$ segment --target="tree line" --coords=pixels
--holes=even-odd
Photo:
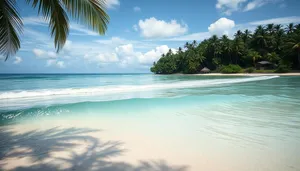
[[[221,37],[214,35],[198,44],[195,40],[192,43],[186,42],[183,48],[179,47],[176,53],[170,49],[166,54],[162,54],[161,58],[156,62],[154,62],[150,70],[154,73],[160,74],[184,73],[189,74],[198,73],[204,66],[212,70],[219,70],[224,67],[229,66],[239,66],[243,68],[248,68],[255,67],[258,61],[268,61],[274,64],[275,68],[279,71],[286,72],[292,69],[300,69],[300,24],[296,25],[292,23],[285,27],[281,25],[270,24],[263,26],[262,25],[258,26],[253,33],[247,29],[243,31],[239,30],[235,33],[231,40],[226,34]]]

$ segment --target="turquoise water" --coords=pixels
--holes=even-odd
[[[79,115],[88,111],[97,111],[96,115],[107,114],[112,114],[119,115],[125,112],[133,114],[139,112],[142,116],[145,109],[150,109],[179,111],[188,115],[191,109],[196,109],[192,112],[196,113],[205,110],[208,118],[211,112],[225,111],[240,117],[244,116],[248,118],[254,117],[253,115],[259,119],[269,118],[270,123],[274,122],[273,118],[279,119],[278,127],[285,125],[293,132],[299,131],[300,124],[300,77],[286,77],[268,76],[252,77],[184,76],[179,75],[163,76],[148,74],[135,74],[85,75],[0,75],[0,102],[1,124],[20,121],[26,119],[41,117],[57,116],[61,117],[69,115]]]
[[[300,157],[300,77],[284,76],[234,77],[200,76],[191,76],[173,75],[169,76],[146,74],[113,74],[109,75],[0,75],[0,125],[41,122],[48,120],[70,119],[77,120],[91,118],[103,121],[113,119],[127,121],[131,119],[141,123],[151,130],[156,130],[172,139],[180,136],[191,135],[190,140],[201,143],[205,142],[202,136],[208,136],[214,141],[232,144],[237,148],[244,150],[246,155],[254,150],[262,150],[259,155],[264,156],[272,155],[274,159],[272,160],[274,167],[269,167],[270,170],[282,169],[287,170],[300,170],[299,158]],[[247,162],[253,163],[255,156]],[[177,132],[171,137],[170,132]],[[232,151],[232,155],[240,156]],[[258,166],[253,170],[258,170]]]

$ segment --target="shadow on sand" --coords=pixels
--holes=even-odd
[[[112,158],[124,154],[125,150],[120,147],[124,144],[118,141],[102,141],[90,135],[101,130],[99,130],[80,128],[73,128],[63,129],[58,127],[42,131],[37,130],[19,134],[5,127],[0,128],[0,171],[9,168],[14,171],[75,171],[73,170],[81,171],[187,171],[187,166],[172,166],[167,164],[164,160],[148,161],[140,161],[138,165],[134,165],[124,162],[115,162],[111,161]],[[28,159],[26,165],[19,165],[17,162],[25,158]],[[6,161],[14,162],[13,164]],[[7,167],[8,163],[11,166]]]

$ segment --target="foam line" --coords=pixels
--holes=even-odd
[[[156,90],[173,89],[188,88],[207,87],[219,85],[224,85],[228,84],[241,83],[257,81],[266,80],[276,78],[280,76],[262,76],[260,77],[243,78],[225,79],[213,79],[207,80],[189,81],[185,81],[170,83],[146,85],[131,85],[111,86],[107,86],[87,88],[76,88],[54,89],[43,89],[39,90],[19,91],[12,91],[0,93],[0,100],[11,99],[34,98],[40,97],[55,96],[65,96],[88,95],[107,95],[119,93],[127,93],[134,92],[149,91]]]

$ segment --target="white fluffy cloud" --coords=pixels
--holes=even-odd
[[[120,60],[119,63],[119,65],[123,68],[127,67],[129,65],[134,65],[136,62],[136,57],[140,54],[139,52],[135,52],[134,49],[133,44],[125,44],[127,45],[123,45],[115,48],[115,52],[117,53]]]
[[[110,9],[112,9],[116,7],[120,6],[120,1],[118,0],[106,0],[106,7]]]
[[[286,25],[284,24],[295,23],[300,23],[300,17],[298,16],[289,16],[291,17],[274,18],[263,20],[254,21],[246,23],[236,25],[234,21],[226,18],[221,18],[215,22],[211,24],[208,28],[209,32],[204,32],[194,33],[177,37],[166,39],[163,40],[170,41],[192,41],[194,40],[201,41],[210,37],[215,34],[219,36],[221,36],[224,34],[231,36],[238,30],[243,30],[248,29],[252,31],[254,31],[257,25],[265,25],[270,23],[279,24]]]
[[[131,44],[126,44],[128,45],[124,45],[117,47],[116,48],[116,52],[119,54],[129,55],[133,55],[134,51],[133,50],[133,45]]]
[[[47,63],[46,66],[50,67],[65,68],[65,66],[64,61],[58,61],[54,59],[50,59],[46,61],[48,62]]]
[[[113,37],[109,39],[100,39],[91,41],[81,42],[76,41],[72,42],[71,47],[71,49],[67,51],[66,52],[64,48],[62,52],[60,52],[59,57],[70,56],[73,58],[71,60],[77,57],[79,58],[83,58],[84,56],[88,54],[89,56],[94,57],[98,55],[99,53],[103,54],[112,52],[116,53],[115,48],[121,46],[131,44],[138,50],[144,51],[155,47],[158,46],[151,41],[143,41],[143,42],[136,40],[129,40],[118,37]]]
[[[137,57],[140,64],[144,64],[148,65],[152,64],[152,63],[157,61],[161,56],[163,54],[167,53],[169,51],[169,47],[167,45],[163,45],[158,47],[157,47],[154,49],[147,52],[143,54],[138,55]],[[175,51],[174,48],[172,51],[176,52]]]
[[[137,6],[136,6],[132,9],[136,12],[140,12],[141,10],[141,8]]]
[[[41,49],[36,49],[36,48],[32,50],[36,57],[39,58],[43,59],[44,57],[44,59],[51,58],[57,58],[57,54],[55,52],[51,51],[49,51],[47,52]]]
[[[96,55],[92,55],[86,54],[84,57],[84,59],[91,63],[95,63],[99,64],[104,63],[114,63],[119,61],[118,57],[116,53],[106,53],[102,54],[100,53]]]
[[[213,23],[208,27],[209,32],[213,35],[216,35],[221,36],[225,34],[225,35],[229,35],[234,27],[235,27],[235,22],[232,20],[225,18],[220,18],[220,19]]]
[[[18,64],[22,62],[22,58],[17,56],[16,55],[14,62],[12,63],[17,64]]]
[[[157,19],[153,17],[148,19],[142,20],[140,20],[138,24],[142,36],[148,38],[159,38],[176,36],[181,35],[187,32],[188,30],[188,26],[185,24],[180,24],[179,22],[178,24],[176,20],[172,20],[169,22],[162,20],[157,20]]]
[[[162,45],[157,47],[156,48],[151,50],[144,53],[134,51],[133,45],[132,44],[128,44],[128,45],[121,46],[117,48],[116,49],[116,50],[122,61],[122,64],[131,64],[135,62],[142,65],[150,65],[154,62],[158,60],[161,56],[161,55],[166,53],[168,52],[170,48],[166,45]],[[174,49],[171,50],[175,53],[176,53],[176,50]]]
[[[84,56],[84,60],[85,60],[90,63],[94,63],[101,67],[101,68],[106,67],[111,64],[114,64],[122,68],[131,67],[135,67],[148,66],[159,59],[161,55],[168,52],[170,48],[166,45],[157,46],[157,47],[144,53],[137,51],[135,51],[133,44],[125,44],[127,45],[122,45],[115,48],[116,49],[112,52],[106,53],[100,53],[95,55],[87,54]],[[172,49],[173,52],[176,53],[176,49]]]

